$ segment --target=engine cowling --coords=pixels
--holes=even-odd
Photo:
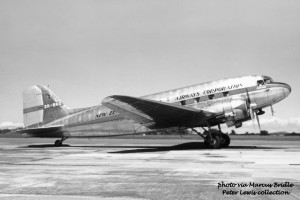
[[[250,116],[248,109],[247,102],[243,99],[231,99],[228,104],[231,104],[227,107],[224,107],[224,113],[226,121],[227,126],[230,127],[234,125],[238,122],[241,122],[247,120]]]
[[[247,104],[247,100],[239,98],[237,99],[224,99],[223,101],[219,102],[215,102],[204,109],[206,110],[215,113],[221,114],[221,118],[222,122],[226,122],[227,126],[230,127],[232,126],[241,127],[241,122],[245,121],[251,118]]]

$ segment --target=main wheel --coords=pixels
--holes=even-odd
[[[204,143],[205,147],[209,148],[209,136],[206,136],[204,140]]]
[[[222,134],[221,137],[222,137],[221,140],[221,147],[228,147],[230,144],[230,137],[226,134]]]
[[[58,147],[62,145],[62,142],[60,140],[56,140],[54,144],[57,148]]]
[[[212,135],[212,136],[211,140],[209,136],[210,135],[206,136],[206,138],[204,142],[205,146],[213,149],[216,149],[220,148],[221,142],[221,137],[217,135]]]

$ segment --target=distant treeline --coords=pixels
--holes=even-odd
[[[12,131],[9,129],[0,129],[0,133],[3,134],[10,132]]]
[[[23,128],[21,127],[13,129],[11,129],[5,128],[7,129],[0,129],[0,134],[5,134],[10,132],[14,132],[19,130]]]
[[[148,135],[182,135],[197,134],[190,129],[172,129],[174,130],[169,130],[155,131],[147,133],[145,134]],[[293,133],[283,132],[278,132],[270,133],[266,130],[263,130],[259,133],[252,133],[248,132],[242,133],[237,134],[234,130],[231,130],[231,132],[225,134],[234,135],[277,135],[294,136],[300,136],[300,133],[292,132]],[[218,131],[219,130],[213,129],[212,128],[212,133],[217,133]],[[209,133],[205,131],[203,131],[200,133],[207,134]]]

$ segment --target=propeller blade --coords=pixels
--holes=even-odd
[[[261,128],[260,124],[259,117],[255,111],[256,116],[259,129],[260,133],[261,132]]]
[[[271,110],[272,116],[274,116],[274,112],[275,113],[272,105],[270,106]]]
[[[252,122],[254,130],[255,129],[255,125],[254,121],[255,115],[254,116],[254,111],[250,106],[249,111]]]
[[[254,120],[255,118],[255,114],[257,118],[257,114],[255,110],[253,110],[257,108],[257,107],[256,103],[251,103],[248,92],[247,92],[249,103],[249,113],[252,120],[253,127],[254,131],[256,129]]]
[[[251,119],[253,120],[255,118],[254,111],[251,107],[249,110]]]
[[[255,113],[254,109],[258,108],[257,107],[256,103],[251,103],[249,106],[249,108],[251,119],[254,119],[255,117],[254,113]]]
[[[254,119],[252,119],[252,121],[254,132],[256,128],[255,125]]]
[[[249,112],[252,122],[254,131],[256,129],[254,121],[255,115],[253,108],[253,105],[250,104],[249,107]]]

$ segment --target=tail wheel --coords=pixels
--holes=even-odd
[[[56,140],[54,144],[57,148],[58,147],[62,145],[62,144],[61,140]]]
[[[211,139],[209,135],[207,136],[206,137],[206,138],[204,142],[205,146],[213,149],[217,149],[220,148],[221,142],[221,137],[217,135],[212,135],[212,137]]]
[[[69,138],[70,137],[65,136],[64,137],[63,136],[61,140],[56,140],[54,144],[56,147],[62,146],[62,144],[65,140]]]
[[[229,136],[226,134],[222,134],[221,137],[222,137],[221,140],[221,147],[228,147],[230,145],[230,141],[231,141]]]

